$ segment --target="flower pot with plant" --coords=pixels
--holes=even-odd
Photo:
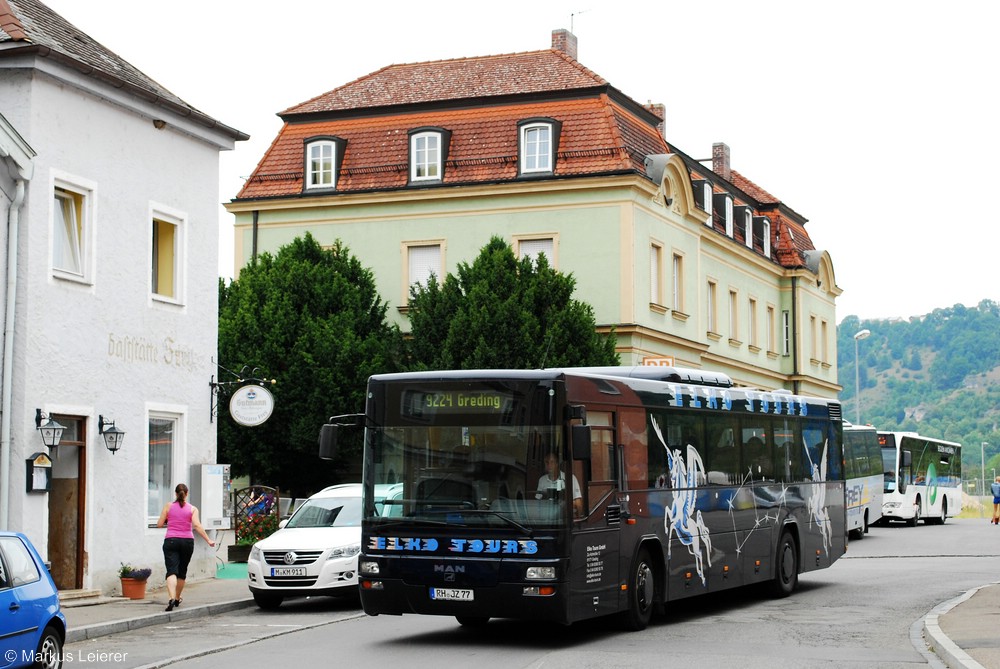
[[[121,563],[119,574],[123,596],[130,599],[141,599],[145,598],[146,583],[151,574],[152,569],[143,567],[136,567],[128,563]]]

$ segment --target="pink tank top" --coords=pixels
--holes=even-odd
[[[187,502],[182,508],[178,502],[173,502],[168,510],[167,517],[167,530],[164,538],[193,538],[192,522],[193,508],[191,504]]]

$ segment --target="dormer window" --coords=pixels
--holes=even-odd
[[[754,217],[753,221],[755,236],[760,239],[763,256],[771,257],[770,222],[767,217]]]
[[[743,236],[745,245],[749,248],[753,249],[753,229],[752,225],[753,213],[751,207],[743,205],[734,208],[735,214],[736,225],[738,225]]]
[[[450,141],[450,132],[440,128],[419,128],[410,131],[410,182],[433,181],[442,181],[444,173],[444,166]]]
[[[734,218],[733,201],[732,196],[727,193],[717,193],[713,195],[713,205],[718,212],[726,235],[732,239],[734,232]]]
[[[700,180],[692,180],[692,189],[696,206],[710,215],[705,225],[712,226],[712,203],[713,195],[711,182],[707,180]]]
[[[337,176],[343,160],[343,152],[347,141],[334,137],[314,137],[306,140],[305,147],[305,171],[304,190],[335,189],[337,185]]]
[[[555,160],[558,144],[561,123],[552,119],[530,119],[519,122],[519,170],[522,175],[531,174],[551,174],[554,170]]]

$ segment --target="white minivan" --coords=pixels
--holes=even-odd
[[[248,585],[256,604],[263,609],[277,609],[285,598],[321,595],[358,597],[357,569],[361,538],[362,486],[356,483],[331,486],[313,495],[300,505],[280,529],[254,545],[248,558]]]

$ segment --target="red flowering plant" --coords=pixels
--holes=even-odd
[[[257,486],[239,491],[236,495],[237,509],[235,521],[235,544],[240,545],[251,545],[275,532],[279,524],[278,509],[275,503],[276,493],[273,489]]]

